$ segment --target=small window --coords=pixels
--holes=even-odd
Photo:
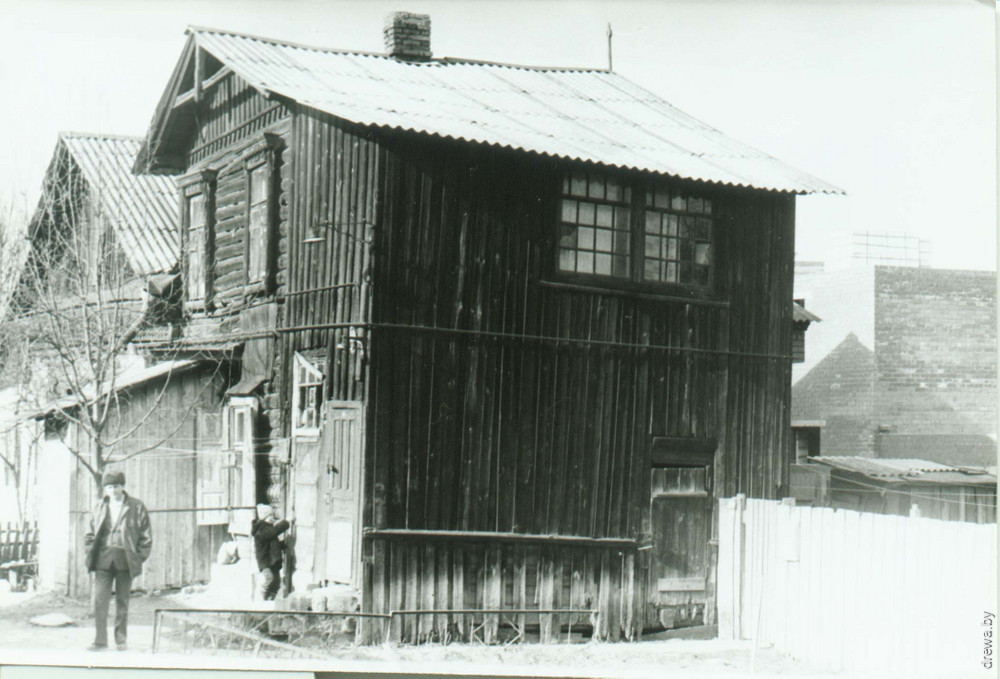
[[[665,284],[705,290],[711,289],[715,236],[713,201],[667,181],[633,186],[629,180],[599,173],[578,171],[567,174],[563,180],[560,202],[557,267],[560,272],[629,280],[636,283]]]
[[[644,223],[643,280],[653,282],[676,283],[705,288],[709,286],[712,256],[713,226],[711,215],[711,201],[668,191],[666,187],[658,186],[646,192]]]
[[[187,197],[187,222],[188,226],[186,244],[187,284],[188,300],[205,302],[207,290],[206,279],[207,241],[207,228],[205,202],[205,197],[203,193],[198,193]]]
[[[324,388],[324,375],[317,365],[300,354],[296,354],[293,393],[293,431],[298,434],[315,434],[319,431]]]
[[[269,170],[268,164],[264,163],[250,170],[248,174],[248,193],[249,219],[247,257],[247,282],[252,283],[265,281],[269,272],[268,258],[270,235],[268,206],[269,196],[268,186]]]
[[[561,222],[559,238],[559,271],[628,278],[630,274],[630,213],[631,189],[601,175],[585,173],[575,173],[564,178],[561,205]]]

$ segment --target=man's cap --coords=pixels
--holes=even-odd
[[[117,485],[125,486],[125,476],[123,472],[119,471],[105,471],[102,477],[102,486]]]

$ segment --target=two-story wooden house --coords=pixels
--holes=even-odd
[[[712,621],[715,499],[741,493],[770,499],[783,493],[792,452],[789,421],[795,195],[839,190],[725,136],[610,70],[527,67],[431,56],[429,17],[394,13],[385,24],[387,55],[325,49],[194,27],[154,116],[136,171],[177,175],[183,216],[181,244],[186,316],[181,342],[242,344],[242,378],[228,394],[223,447],[246,451],[239,493],[282,503],[296,513],[295,584],[343,581],[359,587],[364,610],[592,609],[598,636],[635,638],[644,627]],[[442,614],[402,617],[396,633],[407,639],[470,631],[471,618]],[[589,616],[532,615],[544,638],[570,619],[589,626]],[[494,635],[499,619],[479,616]]]

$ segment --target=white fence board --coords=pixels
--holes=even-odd
[[[971,672],[981,668],[983,611],[996,612],[996,525],[967,523],[809,507],[739,497],[720,500],[719,523],[718,617],[720,638],[754,639],[769,644],[822,670],[907,675],[949,672]]]

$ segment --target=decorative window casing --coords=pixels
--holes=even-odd
[[[185,298],[189,304],[200,307],[207,307],[211,304],[214,237],[214,173],[200,172],[181,180],[182,204],[182,267],[185,284]]]
[[[247,192],[248,216],[246,268],[247,283],[264,283],[269,275],[269,265],[270,225],[269,213],[270,193],[269,188],[270,168],[268,162],[261,162],[255,166],[249,167],[247,175],[248,194]]]
[[[294,371],[292,407],[293,419],[293,433],[297,435],[318,435],[321,423],[321,418],[324,395],[325,378],[321,369],[306,357],[296,353],[294,363]]]
[[[246,216],[245,281],[252,292],[271,293],[274,274],[275,217],[277,168],[281,139],[278,135],[266,133],[262,140],[250,147],[245,154],[246,185],[247,189]]]
[[[667,182],[633,183],[601,172],[575,171],[564,176],[561,191],[557,263],[558,273],[573,276],[592,276],[596,280],[619,280],[654,286],[669,286],[707,293],[712,289],[712,268],[717,238],[713,202],[710,198]]]

